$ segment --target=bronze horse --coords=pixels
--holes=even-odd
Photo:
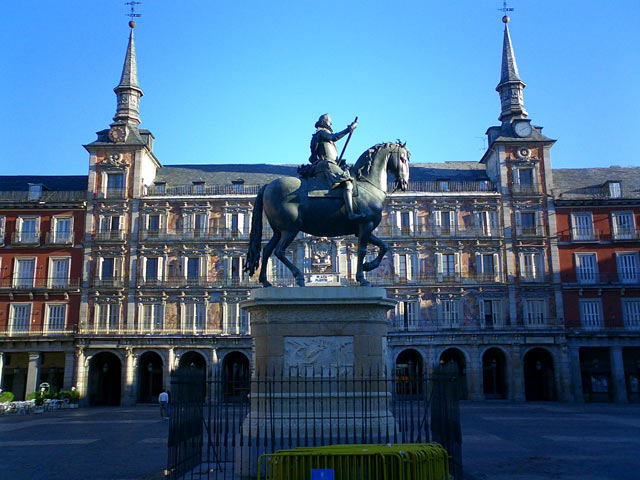
[[[348,220],[346,210],[342,196],[336,197],[309,198],[310,185],[312,181],[293,177],[284,177],[274,180],[261,188],[255,200],[245,269],[251,277],[260,265],[260,252],[262,233],[262,218],[263,208],[274,234],[263,249],[259,280],[266,287],[271,286],[267,279],[267,264],[272,252],[292,273],[298,286],[305,286],[303,274],[285,255],[286,250],[300,231],[316,236],[329,237],[349,235],[358,235],[358,255],[356,279],[362,286],[370,285],[363,273],[377,268],[388,249],[387,245],[372,233],[381,221],[387,190],[387,171],[395,177],[395,188],[406,190],[409,178],[409,163],[410,153],[403,143],[384,143],[373,146],[363,153],[351,169],[358,195],[354,197],[355,210],[367,216],[355,221]],[[379,248],[378,256],[371,262],[364,262],[367,246],[370,242]]]

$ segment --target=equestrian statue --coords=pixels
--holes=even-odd
[[[304,275],[286,256],[286,250],[300,231],[314,236],[329,237],[352,235],[358,236],[357,265],[356,280],[363,286],[370,285],[363,273],[377,268],[388,250],[387,244],[372,233],[381,220],[387,193],[387,171],[395,178],[395,189],[405,190],[408,186],[410,153],[405,143],[380,143],[366,150],[351,168],[343,164],[342,157],[352,133],[357,126],[357,119],[345,129],[333,134],[329,114],[323,114],[316,123],[310,146],[311,150],[310,165],[301,166],[298,170],[299,177],[282,177],[272,181],[260,189],[255,200],[245,269],[251,277],[260,266],[259,281],[265,287],[272,286],[267,279],[267,261],[273,253],[291,271],[298,286],[305,286]],[[273,231],[273,236],[262,250],[262,262],[260,262],[263,210]],[[378,254],[374,260],[364,262],[368,243],[378,247]],[[341,155],[338,158],[335,142],[349,134]]]

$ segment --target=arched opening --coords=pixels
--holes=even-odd
[[[14,394],[14,401],[24,401],[27,393],[31,393],[26,391],[26,384],[29,361],[28,353],[24,352],[17,353],[9,352],[5,352],[3,357],[2,382],[1,388],[5,392],[10,392]]]
[[[640,402],[640,347],[625,347],[623,350],[623,357],[628,399],[629,402]]]
[[[506,376],[506,361],[504,353],[499,348],[489,348],[482,356],[483,374],[483,391],[486,399],[504,399],[507,397]]]
[[[138,403],[156,403],[159,395],[163,387],[163,361],[159,354],[155,352],[146,352],[140,356],[138,363]]]
[[[93,406],[116,406],[120,405],[121,397],[121,364],[120,360],[115,354],[108,352],[102,352],[95,355],[90,361],[89,376],[89,404]]]
[[[51,393],[55,393],[63,389],[65,364],[65,352],[43,352],[40,369],[40,378],[39,383],[45,382],[49,384]]]
[[[240,352],[231,352],[224,357],[222,364],[223,380],[225,401],[236,402],[243,402],[247,400],[250,387],[250,364],[247,356]]]
[[[207,378],[206,371],[206,361],[203,355],[197,352],[193,351],[189,351],[181,355],[178,366],[180,370],[184,370],[188,369],[192,371],[197,372],[202,375],[203,391],[203,396],[206,397],[206,382]]]
[[[525,354],[524,359],[524,364],[525,396],[527,401],[545,401],[556,400],[555,381],[553,358],[548,350],[541,348],[534,348]]]
[[[456,348],[449,348],[442,352],[440,356],[439,363],[443,365],[451,363],[455,364],[459,373],[460,399],[468,399],[468,392],[466,372],[466,359],[463,352]]]
[[[413,349],[406,349],[401,352],[396,359],[395,368],[395,372],[396,394],[401,395],[418,395],[422,393],[423,389],[423,359],[419,352]]]

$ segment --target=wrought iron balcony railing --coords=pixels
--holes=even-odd
[[[512,191],[514,195],[538,195],[542,194],[542,189],[540,184],[536,183],[529,184],[512,184]]]
[[[640,239],[640,229],[630,228],[616,228],[612,234],[612,240],[617,241],[631,241]]]
[[[0,331],[0,337],[56,337],[71,336],[75,334],[76,330],[64,329],[37,329],[17,328],[10,327]]]
[[[53,231],[51,232],[47,232],[45,242],[49,245],[72,245],[74,238],[74,232],[57,232]]]
[[[17,231],[12,233],[12,245],[40,245],[41,232],[39,231]]]
[[[570,274],[562,275],[562,283],[566,286],[574,287],[578,286],[582,287],[612,285],[636,285],[640,284],[640,271],[636,270],[622,273],[606,273],[584,272],[577,271],[577,272]]]
[[[413,228],[405,228],[391,227],[386,225],[376,227],[375,233],[380,236],[385,237],[401,237],[424,238],[436,238],[441,237],[474,239],[475,238],[500,238],[503,234],[503,229],[497,226],[450,226],[452,227],[429,225],[420,225]]]
[[[79,289],[80,285],[80,278],[50,277],[16,277],[14,278],[8,278],[0,279],[0,289],[7,289],[20,291],[41,290],[57,290],[62,291]]]
[[[243,240],[249,238],[249,233],[242,232],[237,230],[227,229],[193,230],[174,230],[170,229],[154,230],[142,229],[140,232],[140,240],[148,242],[187,241],[200,241],[223,240],[227,239],[232,240]],[[266,234],[263,234],[263,238],[267,238]]]
[[[96,232],[93,236],[95,241],[106,242],[121,242],[126,240],[126,232],[122,229],[115,230],[104,230]]]

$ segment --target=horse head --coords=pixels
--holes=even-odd
[[[409,167],[410,153],[406,146],[406,142],[402,143],[399,139],[395,144],[391,144],[390,156],[387,165],[387,171],[393,175],[395,179],[394,191],[400,189],[403,191],[407,190],[409,179]]]

